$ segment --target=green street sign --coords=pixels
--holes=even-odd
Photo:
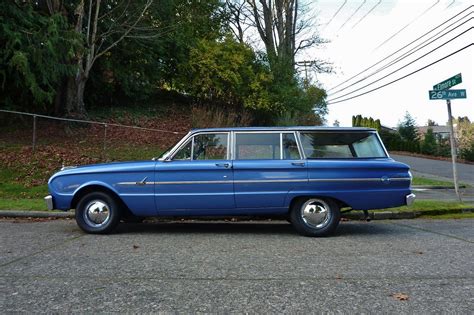
[[[440,90],[445,90],[450,88],[461,83],[462,83],[462,77],[461,73],[458,74],[452,77],[433,86],[433,90],[439,91]]]
[[[429,93],[429,99],[432,100],[439,100],[458,99],[463,99],[467,98],[467,94],[465,89],[460,89],[462,90],[430,90]]]

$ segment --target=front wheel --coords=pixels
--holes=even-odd
[[[76,207],[75,216],[78,225],[84,232],[95,234],[104,234],[109,233],[116,228],[120,220],[121,214],[119,205],[115,199],[107,193],[99,192],[92,192],[81,198]]]
[[[332,234],[338,226],[340,218],[340,210],[338,205],[331,199],[311,198],[302,198],[295,202],[291,210],[290,217],[291,215],[291,221],[294,227],[301,235],[308,236],[326,236]]]

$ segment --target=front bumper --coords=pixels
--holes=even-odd
[[[44,197],[45,202],[48,209],[48,210],[52,210],[54,209],[54,205],[53,198],[51,195],[47,195],[49,196]]]
[[[413,204],[416,198],[416,195],[412,193],[406,196],[406,205],[409,206]]]

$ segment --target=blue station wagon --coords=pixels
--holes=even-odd
[[[160,157],[148,161],[122,162],[63,168],[51,177],[48,184],[50,193],[45,199],[49,209],[74,210],[78,226],[87,233],[109,233],[122,221],[154,216],[252,216],[285,215],[300,234],[308,236],[323,236],[333,233],[339,224],[341,208],[360,210],[388,208],[411,204],[415,197],[410,188],[412,178],[407,165],[397,162],[390,158],[375,130],[366,128],[280,127],[218,128],[193,130]]]

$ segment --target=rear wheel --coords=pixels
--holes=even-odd
[[[340,210],[338,205],[331,199],[313,198],[302,198],[295,202],[291,210],[291,221],[296,230],[302,235],[307,236],[327,236],[334,232],[338,225],[340,218]]]
[[[80,199],[77,205],[75,213],[76,222],[81,229],[87,233],[100,234],[104,234],[109,233],[114,230],[120,221],[121,213],[118,202],[109,194],[101,192],[91,192]]]

